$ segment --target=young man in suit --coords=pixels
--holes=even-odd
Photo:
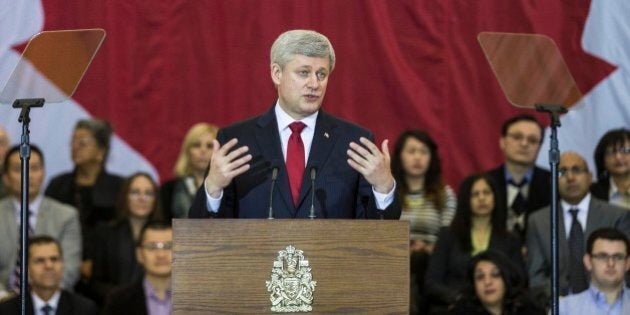
[[[535,162],[538,155],[544,134],[542,125],[532,115],[518,115],[506,120],[502,127],[502,133],[499,143],[505,159],[504,163],[498,167],[488,172],[498,186],[497,202],[500,202],[502,211],[506,211],[507,226],[509,230],[514,232],[524,238],[526,229],[527,217],[532,212],[550,204],[550,172],[536,166]]]
[[[158,222],[149,222],[141,231],[136,251],[136,257],[139,264],[144,268],[145,274],[142,280],[127,286],[118,289],[111,293],[102,314],[107,315],[133,314],[138,315],[166,315],[172,313],[172,298],[171,283],[173,232],[171,226]]]
[[[358,126],[327,114],[321,108],[330,75],[335,65],[334,51],[328,37],[313,31],[293,30],[281,34],[272,45],[270,71],[271,78],[277,90],[278,97],[271,109],[262,115],[221,129],[214,143],[214,148],[208,175],[203,186],[199,190],[188,217],[200,218],[207,217],[266,218],[270,216],[278,218],[308,218],[313,203],[316,218],[380,218],[399,219],[401,209],[394,193],[395,183],[390,170],[390,158],[385,139],[379,149],[373,142],[373,134]],[[273,204],[269,206],[270,192],[273,196]],[[271,191],[273,181],[276,187]]]
[[[592,181],[592,175],[585,160],[578,154],[574,152],[566,152],[560,156],[558,189],[560,198],[559,207],[559,279],[561,295],[571,294],[582,292],[588,288],[588,276],[583,263],[587,237],[595,230],[606,227],[613,227],[630,236],[630,212],[622,208],[607,203],[592,196],[589,192],[589,188]],[[550,208],[546,207],[529,216],[527,236],[528,261],[530,282],[530,287],[543,290],[549,295],[549,288],[551,269]]]
[[[60,244],[53,238],[49,236],[41,235],[30,238],[29,249],[28,253],[29,259],[28,268],[30,283],[30,298],[27,304],[27,314],[62,315],[96,315],[98,310],[93,302],[78,295],[72,293],[61,288],[61,283],[63,275],[63,268],[64,262],[62,256],[62,250]],[[20,310],[20,299],[16,296],[0,304],[0,314],[19,314]]]
[[[45,174],[44,157],[40,149],[36,145],[31,145],[31,151],[29,171],[29,206],[31,213],[29,219],[29,234],[36,235],[48,235],[58,240],[62,248],[64,264],[64,271],[61,288],[72,288],[79,278],[79,268],[81,256],[81,235],[78,215],[77,211],[73,208],[41,195],[41,190]],[[13,146],[7,153],[4,163],[5,172],[2,178],[10,195],[0,201],[0,299],[18,289],[16,278],[16,270],[18,254],[20,222],[21,172],[21,163],[19,154],[20,146]]]

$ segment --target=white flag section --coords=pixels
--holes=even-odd
[[[630,0],[592,0],[590,9],[583,34],[582,43],[584,50],[616,66],[617,69],[585,95],[584,99],[568,113],[561,118],[561,126],[558,131],[559,146],[561,151],[576,151],[587,159],[591,172],[595,170],[593,158],[594,150],[600,138],[610,129],[623,127],[630,128],[630,44]],[[549,167],[548,153],[549,147],[549,128],[547,128],[545,141],[541,149],[537,163],[542,167]]]
[[[90,118],[90,114],[78,103],[71,99],[61,103],[53,103],[45,104],[44,108],[36,108],[31,111],[30,142],[39,146],[44,151],[46,167],[46,182],[59,173],[71,171],[73,167],[70,154],[70,142],[74,126],[79,119]],[[24,43],[31,37],[42,30],[44,17],[41,4],[37,1],[0,0],[0,29],[2,33],[0,37],[0,89],[4,87],[12,71],[18,62],[21,55],[12,49],[13,46]],[[106,167],[108,171],[125,176],[137,171],[143,171],[149,173],[157,180],[157,172],[150,162],[132,148],[118,136],[114,135],[112,140],[110,154]],[[21,125],[18,121],[19,109],[14,109],[9,105],[1,104],[0,109],[0,125],[6,128],[13,144],[19,143],[22,130]]]

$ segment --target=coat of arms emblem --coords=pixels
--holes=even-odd
[[[286,249],[278,252],[278,256],[274,262],[271,274],[271,280],[266,282],[267,291],[270,292],[271,312],[308,312],[312,310],[313,293],[315,289],[316,283],[312,278],[309,262],[304,256],[303,251],[289,245]]]

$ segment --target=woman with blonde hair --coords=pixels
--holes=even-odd
[[[197,123],[190,128],[184,138],[178,158],[175,164],[174,172],[175,178],[162,184],[162,205],[166,215],[172,218],[186,218],[189,210],[197,190],[203,183],[206,171],[209,165],[212,154],[213,146],[212,142],[216,137],[219,127],[208,123]]]

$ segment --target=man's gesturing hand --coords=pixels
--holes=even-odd
[[[250,149],[246,146],[242,146],[230,152],[230,150],[236,146],[238,141],[235,137],[221,146],[217,139],[213,140],[213,152],[211,160],[209,173],[205,180],[206,189],[208,194],[214,198],[219,198],[223,189],[230,184],[233,178],[247,171],[250,167],[249,162],[252,158],[251,154],[244,155]]]
[[[387,145],[389,140],[384,140],[381,146],[381,151],[376,145],[366,138],[361,137],[360,140],[362,146],[354,142],[350,142],[350,147],[347,152],[349,158],[348,163],[351,167],[361,173],[377,192],[385,194],[389,193],[394,188],[394,179],[391,173],[390,164],[390,155]]]

